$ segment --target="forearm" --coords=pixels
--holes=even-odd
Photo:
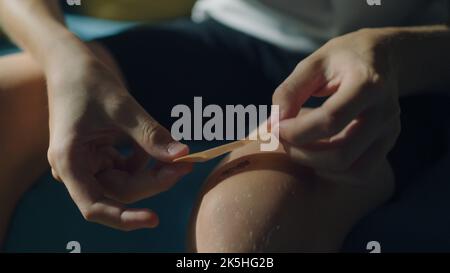
[[[17,45],[32,55],[33,57],[43,68],[47,72],[60,63],[74,56],[78,59],[85,55],[88,51],[87,47],[73,34],[66,28],[62,14],[57,0],[0,0],[0,16],[1,22],[6,32]]]
[[[449,26],[443,25],[435,25],[437,26],[407,27],[376,29],[372,30],[381,37],[381,42],[386,45],[387,49],[390,51],[391,61],[398,80],[400,96],[407,96],[423,92],[440,91],[450,94],[450,30]]]

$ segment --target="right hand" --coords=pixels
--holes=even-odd
[[[189,153],[187,146],[173,140],[169,132],[150,116],[133,98],[126,89],[119,76],[113,69],[94,57],[88,58],[72,58],[61,66],[46,75],[49,93],[50,141],[48,156],[54,178],[63,182],[86,220],[123,230],[129,230],[154,227],[158,225],[158,217],[154,212],[143,208],[135,209],[127,208],[125,205],[157,194],[170,188],[184,175],[190,172],[193,167],[189,164],[169,164],[174,159]],[[122,156],[114,147],[118,140],[127,137],[134,143],[134,153],[127,157]],[[160,162],[150,169],[146,168],[150,156]]]

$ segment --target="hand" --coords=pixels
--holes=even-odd
[[[375,31],[362,30],[357,32],[333,39],[309,57],[299,63],[295,70],[276,90],[273,97],[273,104],[280,105],[280,138],[284,142],[286,150],[293,159],[320,172],[329,173],[343,173],[364,160],[364,175],[370,175],[369,171],[375,171],[382,161],[386,161],[386,155],[392,148],[400,132],[400,127],[397,76],[388,51]],[[303,105],[310,96],[329,97],[322,106],[314,109],[302,109]]]
[[[88,61],[73,63],[65,63],[63,67],[47,76],[49,89],[50,125],[50,146],[48,152],[48,157],[54,177],[63,182],[86,220],[123,230],[155,227],[158,223],[158,215],[147,209],[131,209],[126,207],[125,203],[131,203],[167,190],[184,175],[191,171],[191,164],[167,164],[175,158],[188,154],[188,147],[173,140],[169,132],[159,124],[130,96],[118,75],[109,67],[97,59],[92,58]],[[115,144],[127,137],[135,144],[132,156],[124,157],[115,149]],[[161,162],[151,169],[145,168],[150,156]]]

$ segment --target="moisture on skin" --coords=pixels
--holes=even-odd
[[[384,187],[372,188],[354,187],[348,184],[335,183],[317,178],[312,170],[293,163],[281,147],[275,152],[260,152],[258,143],[252,143],[230,153],[213,171],[203,186],[198,203],[193,212],[188,239],[190,251],[210,252],[337,252],[348,231],[360,217],[389,197],[389,189]]]

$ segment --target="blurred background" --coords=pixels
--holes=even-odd
[[[196,0],[154,0],[150,1],[134,0],[117,0],[113,1],[107,0],[80,0],[81,5],[68,5],[69,2],[77,3],[72,0],[60,0],[62,7],[67,15],[67,22],[71,29],[81,38],[85,40],[90,40],[109,35],[125,30],[138,24],[147,24],[156,23],[182,17],[188,17]],[[0,54],[4,55],[18,50],[6,40],[6,37],[0,31]]]
[[[80,243],[82,252],[183,252],[185,248],[185,239],[189,216],[201,184],[220,158],[210,162],[196,166],[195,171],[186,177],[170,191],[136,204],[153,209],[160,214],[161,224],[158,228],[125,233],[84,221],[62,184],[54,182],[49,172],[42,176],[32,190],[26,194],[19,206],[13,220],[5,247],[7,252],[70,252],[66,248],[68,242],[75,241]],[[343,251],[360,252],[369,252],[366,248],[368,241],[379,241],[382,245],[382,251],[450,251],[450,219],[447,215],[450,204],[450,183],[448,183],[448,167],[450,162],[448,158],[432,167],[436,172],[421,175],[422,183],[414,184],[394,200],[380,208],[361,220],[348,237]],[[120,32],[141,24],[153,24],[172,19],[189,16],[194,0],[153,0],[149,1],[137,0],[81,0],[81,6],[69,6],[66,1],[61,1],[70,29],[82,39],[90,40]],[[447,100],[434,99],[428,102],[421,98],[412,98],[403,106],[405,120],[411,120],[415,123],[404,123],[404,129],[416,131],[418,135],[425,130],[441,134],[444,139],[450,138],[448,129],[441,132],[432,128],[442,128],[436,116],[443,117],[450,116],[450,110]],[[4,37],[0,35],[0,56],[20,51]],[[188,143],[194,152],[217,145],[217,143],[197,143]],[[417,151],[408,148],[401,154],[411,158],[418,155]],[[406,166],[405,169],[418,169],[422,166]],[[411,141],[406,147],[414,146],[415,142]],[[423,142],[429,141],[425,136]],[[442,146],[442,150],[449,148]],[[418,143],[417,150],[421,147]]]

